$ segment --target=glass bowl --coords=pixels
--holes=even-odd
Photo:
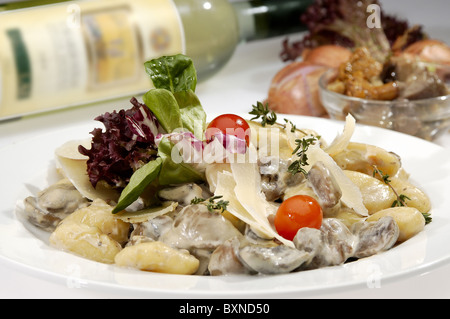
[[[417,100],[404,100],[382,101],[362,99],[348,96],[331,91],[327,89],[327,85],[336,78],[337,73],[337,69],[331,69],[324,73],[319,80],[319,95],[322,103],[332,119],[344,120],[349,113],[355,118],[358,123],[381,127],[397,131],[432,141],[450,129],[450,95],[433,98]]]

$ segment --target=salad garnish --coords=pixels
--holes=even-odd
[[[156,157],[134,172],[130,180],[122,192],[118,202],[112,213],[117,213],[125,209],[139,197],[148,185],[156,181],[160,185],[165,185],[200,181],[204,179],[203,173],[195,169],[187,162],[174,163],[171,155],[174,145],[170,139],[170,133],[182,131],[191,133],[197,138],[201,139],[206,123],[206,115],[200,102],[194,91],[196,87],[197,80],[196,71],[191,59],[183,55],[166,56],[146,62],[145,67],[153,83],[155,88],[148,91],[143,97],[144,104],[154,116],[164,132],[158,138],[157,153]]]

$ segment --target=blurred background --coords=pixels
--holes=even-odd
[[[307,23],[300,18],[313,1],[309,0],[160,0],[108,1],[104,0],[78,1],[46,1],[0,1],[1,21],[0,30],[0,120],[78,105],[83,105],[142,93],[149,89],[151,84],[142,66],[143,62],[155,57],[183,52],[194,60],[200,81],[205,82],[223,70],[242,47],[276,38],[268,47],[272,58],[270,62],[275,63],[283,58],[285,64],[293,61],[280,56],[283,50],[282,43],[287,38],[293,46],[298,44],[307,30]],[[408,26],[421,25],[430,38],[448,41],[448,28],[445,15],[450,7],[450,2],[443,0],[397,0],[374,2],[381,5],[383,12],[407,22]],[[340,1],[318,1],[331,12],[330,17],[320,18],[327,23],[326,19],[334,19],[333,4]],[[315,14],[307,14],[309,23],[315,18]],[[364,0],[363,6],[373,2]],[[297,60],[302,58],[300,50]],[[268,77],[275,77],[275,72]]]

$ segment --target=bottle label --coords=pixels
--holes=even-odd
[[[86,46],[88,53],[89,64],[91,72],[89,80],[89,89],[96,89],[110,85],[116,85],[130,81],[136,81],[140,75],[142,58],[139,46],[137,27],[131,20],[132,13],[130,6],[121,6],[119,7],[113,7],[98,11],[84,12],[81,21],[82,30],[85,35]]]
[[[11,44],[11,46],[14,53],[14,63],[17,73],[17,99],[25,99],[30,97],[31,91],[31,72],[30,61],[26,46],[23,40],[21,32],[19,29],[10,29],[6,32]]]
[[[185,52],[184,33],[180,17],[172,0],[97,0],[95,1],[72,1],[68,4],[64,3],[5,12],[0,13],[0,46],[2,50],[0,57],[0,68],[4,82],[0,84],[0,90],[3,94],[0,104],[0,118],[15,116],[124,96],[130,96],[147,91],[152,86],[143,66],[144,62],[155,57]]]

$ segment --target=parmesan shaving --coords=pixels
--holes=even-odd
[[[325,151],[332,156],[344,150],[348,145],[354,132],[355,128],[356,121],[352,115],[348,114],[346,118],[346,121],[344,129],[342,133],[342,134],[336,136],[336,137],[331,144],[327,147]]]
[[[62,157],[75,160],[88,160],[88,157],[79,153],[78,148],[79,144],[80,145],[86,148],[89,148],[91,144],[91,139],[86,139],[82,140],[74,140],[66,142],[55,150],[55,155],[58,157]]]
[[[89,179],[87,172],[87,160],[82,160],[74,159],[66,157],[56,156],[57,168],[61,170],[62,174],[67,178],[82,195],[90,200],[101,199],[107,201],[111,200],[116,201],[119,199],[119,193],[114,189],[110,187],[105,183],[98,183],[96,188],[93,187]]]
[[[256,221],[252,215],[246,211],[235,195],[234,190],[236,186],[236,183],[231,173],[226,171],[222,172],[219,172],[217,176],[217,185],[215,195],[218,196],[223,196],[223,199],[229,202],[227,209],[230,213],[244,222],[249,225],[258,228],[259,231],[264,232],[262,228],[258,225]]]
[[[299,138],[296,130],[293,131],[292,129],[293,127],[290,121],[287,121],[285,131],[287,135],[287,142],[291,150],[291,155],[294,150],[295,150],[296,146],[295,140]]]
[[[114,189],[103,183],[99,183],[96,188],[93,187],[89,179],[87,172],[87,163],[88,157],[83,155],[78,152],[78,146],[82,145],[86,147],[90,146],[90,140],[86,139],[87,140],[76,140],[67,142],[56,149],[55,152],[56,165],[65,178],[69,179],[74,186],[82,195],[90,200],[94,200],[98,198],[102,199],[106,201],[110,200],[117,201],[120,194]]]

